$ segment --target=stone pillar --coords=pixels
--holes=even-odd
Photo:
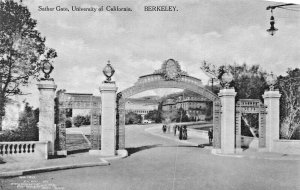
[[[273,147],[273,141],[275,140],[279,140],[279,132],[280,122],[279,117],[280,117],[279,113],[280,107],[279,108],[280,103],[279,98],[280,100],[281,95],[279,91],[265,91],[264,95],[263,96],[264,100],[264,104],[267,106],[266,123],[266,127],[265,131],[266,137],[266,150],[268,151],[272,151]]]
[[[55,152],[54,148],[56,129],[54,122],[54,103],[55,93],[57,86],[54,82],[54,81],[50,79],[48,80],[41,80],[39,84],[37,84],[40,93],[39,98],[40,105],[39,106],[39,141],[48,141],[48,154],[53,156]]]
[[[219,94],[218,94],[221,100],[222,109],[221,122],[221,152],[225,154],[231,154],[235,153],[235,99],[236,93],[234,89],[222,89]]]
[[[115,156],[116,154],[116,94],[117,88],[115,83],[102,83],[100,87],[100,90],[102,102],[102,108],[101,114],[102,112],[101,121],[101,155],[106,156]]]

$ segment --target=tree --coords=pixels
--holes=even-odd
[[[39,139],[39,135],[38,128],[37,124],[39,120],[39,108],[35,109],[26,102],[25,105],[24,109],[20,114],[19,121],[19,125],[17,129],[13,130],[6,130],[0,137],[0,141],[38,141]]]
[[[161,111],[157,110],[151,110],[153,111],[148,111],[150,112],[145,115],[145,119],[149,119],[150,120],[155,121],[155,123],[161,123],[162,118],[161,117]]]
[[[205,61],[202,66],[202,68],[204,68],[208,70],[211,68],[216,68],[209,72],[214,73],[215,77],[219,79],[221,87],[222,86],[224,86],[222,79],[223,74],[228,70],[233,76],[233,80],[229,86],[234,87],[237,93],[236,98],[236,100],[243,99],[258,99],[262,100],[262,95],[264,92],[268,87],[265,78],[267,75],[267,73],[261,69],[259,65],[252,65],[250,66],[244,63],[245,64],[240,65],[236,64],[228,65],[223,65],[217,68],[216,66],[210,66],[213,64],[207,64]]]
[[[297,68],[293,70],[292,69],[288,69],[287,74],[289,75],[285,76],[279,76],[278,79],[278,85],[279,89],[282,94],[280,101],[280,115],[281,127],[280,132],[281,138],[287,139],[291,139],[296,130],[300,128],[300,97],[299,93],[300,87],[300,69],[298,68]],[[298,138],[300,137],[296,137],[294,138]]]
[[[24,6],[10,0],[5,0],[0,2],[0,55],[0,132],[2,129],[2,118],[5,114],[5,106],[8,96],[19,95],[23,94],[20,89],[23,86],[27,86],[31,79],[38,77],[42,66],[44,62],[51,62],[57,55],[55,50],[45,46],[46,37],[42,37],[40,33],[36,28],[37,21],[31,18],[31,15],[28,9]]]
[[[25,105],[24,111],[20,114],[19,123],[19,131],[23,134],[21,135],[25,137],[23,138],[28,138],[33,141],[39,140],[38,139],[38,128],[37,124],[39,121],[39,109],[33,109],[33,107],[28,104],[30,103],[26,102]]]
[[[73,118],[73,124],[77,127],[79,127],[84,124],[85,121],[85,117],[81,115],[77,115],[77,116]]]
[[[177,111],[179,110],[171,110],[169,111],[163,111],[162,114],[162,118],[164,121],[165,122],[172,122],[177,120],[177,118],[180,118],[180,112]]]
[[[125,124],[134,124],[141,123],[142,119],[141,115],[137,114],[133,112],[130,112],[126,114],[125,117]]]
[[[187,113],[184,109],[180,107],[177,111],[177,115],[176,122],[188,122],[189,120]]]

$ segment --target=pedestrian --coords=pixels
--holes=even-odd
[[[183,140],[187,140],[187,127],[185,126],[183,126]]]
[[[174,136],[176,136],[177,125],[173,125],[173,128]]]
[[[164,134],[165,132],[166,134],[166,125],[163,125],[162,129]]]
[[[168,124],[167,127],[167,132],[170,133],[170,124]]]
[[[211,127],[208,132],[209,142],[209,144],[211,144],[213,139],[213,130]]]
[[[182,128],[182,126],[179,126],[179,140],[182,140],[182,135],[183,137],[182,131],[183,133]]]

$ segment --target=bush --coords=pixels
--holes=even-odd
[[[66,128],[71,128],[72,126],[72,122],[70,118],[67,118],[65,122]]]
[[[92,116],[88,115],[84,116],[80,115],[77,115],[77,116],[73,118],[73,124],[77,127],[79,127],[83,125],[90,125],[90,117]]]
[[[141,123],[142,119],[141,115],[137,114],[133,112],[130,112],[126,114],[125,119],[125,124],[136,124]]]

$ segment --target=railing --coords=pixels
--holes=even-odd
[[[46,142],[32,141],[24,141],[22,142],[0,142],[0,158],[4,159],[15,159],[19,158],[23,160],[24,159],[47,159],[48,157],[48,143]]]

